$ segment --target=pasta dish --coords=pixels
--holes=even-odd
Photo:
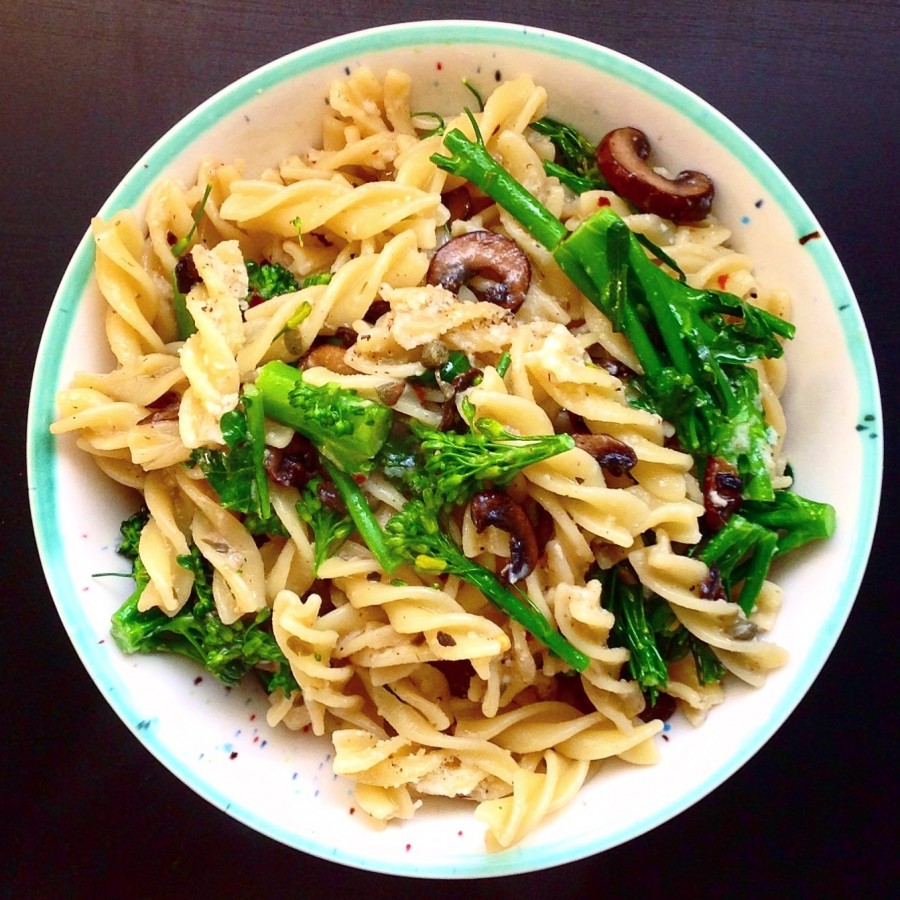
[[[730,246],[730,231],[715,217],[713,181],[694,170],[674,176],[655,166],[646,136],[632,126],[613,128],[598,145],[547,114],[547,93],[527,75],[506,81],[453,116],[416,110],[409,75],[359,69],[331,85],[318,148],[304,149],[261,172],[242,162],[203,159],[190,186],[162,177],[140,218],[127,209],[91,225],[113,371],[81,373],[59,395],[54,434],[72,433],[108,477],[137,491],[136,512],[122,527],[122,553],[132,561],[136,590],[113,616],[112,633],[122,651],[185,654],[231,685],[253,672],[269,697],[268,722],[331,739],[334,773],[353,782],[357,807],[374,826],[410,818],[430,794],[471,800],[493,851],[513,846],[572,797],[606,759],[651,765],[665,719],[677,711],[698,726],[736,678],[759,688],[787,654],[768,639],[783,598],[768,572],[774,558],[834,529],[832,508],[795,495],[783,446],[784,342],[793,337],[787,294],[757,283],[750,259]]]

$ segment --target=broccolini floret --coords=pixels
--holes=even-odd
[[[245,264],[247,270],[250,296],[256,295],[264,300],[270,299],[276,296],[297,291],[300,287],[294,275],[285,267],[279,264],[266,262],[258,263],[248,259]]]
[[[280,361],[272,361],[261,367],[256,383],[266,415],[308,437],[323,456],[348,473],[364,473],[373,470],[375,457],[387,439],[393,419],[392,409],[384,405],[362,397],[357,392],[332,383],[316,386],[305,381],[300,371]]]
[[[258,523],[266,523],[272,516],[265,465],[265,429],[263,409],[258,389],[251,383],[244,387],[240,408],[227,412],[221,417],[220,425],[226,450],[200,448],[192,452],[191,461],[200,467],[208,481],[216,491],[224,508],[248,514]]]
[[[192,547],[190,554],[178,557],[178,564],[194,573],[194,583],[191,596],[183,608],[171,618],[158,608],[142,611],[138,609],[138,601],[149,580],[138,557],[134,559],[136,590],[112,617],[111,633],[118,647],[125,653],[171,652],[192,659],[226,684],[236,685],[247,672],[258,667],[265,669],[265,682],[269,692],[281,687],[287,694],[298,687],[288,663],[267,625],[271,612],[267,607],[251,618],[246,617],[226,626],[218,617],[212,592],[210,565],[202,558],[197,547]]]
[[[443,432],[414,421],[411,428],[418,444],[419,466],[407,467],[402,479],[429,508],[438,510],[446,506],[465,504],[476,493],[489,485],[496,487],[506,487],[522,469],[572,449],[575,445],[574,439],[566,434],[522,436],[511,433],[491,418],[474,419],[470,411],[471,431],[463,434]]]
[[[549,139],[557,152],[554,162],[544,161],[544,167],[547,174],[554,175],[574,192],[579,193],[589,190],[608,187],[600,172],[593,143],[584,135],[572,126],[545,115],[531,124],[532,128]]]
[[[313,532],[314,546],[314,564],[316,572],[324,561],[331,556],[350,535],[354,529],[354,523],[348,512],[336,509],[323,500],[322,491],[327,482],[320,476],[316,476],[308,481],[301,492],[296,508],[301,519],[307,523]]]

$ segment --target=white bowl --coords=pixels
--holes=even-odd
[[[643,125],[660,155],[676,147],[675,166],[684,161],[711,174],[718,185],[717,215],[734,229],[734,244],[752,257],[761,281],[790,290],[798,333],[789,347],[788,444],[799,493],[835,505],[839,529],[833,538],[799,553],[779,572],[787,601],[772,638],[790,651],[791,661],[760,690],[734,688],[699,730],[675,721],[656,767],[607,766],[573,801],[514,849],[490,856],[484,850],[482,829],[466,803],[430,802],[409,822],[374,832],[351,813],[351,787],[331,774],[328,742],[265,725],[265,698],[250,688],[227,690],[180,658],[123,656],[108,637],[109,617],[131,590],[128,579],[96,578],[95,573],[125,568],[115,552],[120,521],[134,509],[135,498],[107,481],[70,440],[50,438],[56,394],[76,370],[101,368],[111,361],[100,324],[102,305],[92,274],[93,248],[86,235],[70,263],[48,318],[35,371],[29,420],[29,480],[35,531],[50,589],[75,648],[104,696],[133,732],[165,766],[209,801],[264,834],[314,855],[370,870],[425,877],[477,877],[525,872],[573,861],[629,840],[681,812],[724,781],[772,735],[809,688],[837,639],[860,584],[874,529],[881,478],[880,405],[874,368],[860,312],[839,262],[811,212],[777,168],[745,135],[697,96],[636,61],[582,40],[533,28],[474,21],[445,21],[392,26],[352,34],[300,50],[241,79],[203,104],[165,135],[127,174],[99,213],[103,216],[144,203],[150,185],[163,173],[190,181],[200,157],[245,158],[257,169],[315,140],[318,111],[331,81],[363,63],[380,72],[393,65],[413,74],[414,108],[457,111],[473,99],[460,80],[465,76],[487,93],[497,78],[529,73],[549,91],[551,113],[596,137],[619,124]]]

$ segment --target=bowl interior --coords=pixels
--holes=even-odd
[[[76,649],[103,694],[134,733],[169,769],[209,801],[267,835],[310,853],[364,869],[433,877],[476,877],[528,871],[571,861],[631,839],[681,811],[722,782],[767,740],[799,701],[826,660],[856,596],[871,541],[881,483],[880,407],[872,358],[857,304],[826,236],[800,242],[799,237],[822,231],[803,201],[756,146],[709,105],[660,74],[609,50],[565,36],[517,26],[470,22],[415,23],[358,33],[301,50],[241,79],[197,109],[152,147],[118,186],[99,214],[142,205],[150,185],[163,173],[190,181],[202,156],[245,160],[250,175],[317,140],[318,115],[329,84],[356,66],[403,69],[413,74],[413,108],[454,112],[473,102],[462,77],[487,94],[498,80],[528,73],[549,90],[549,113],[597,137],[619,124],[634,124],[645,129],[663,163],[706,170],[718,184],[717,215],[734,229],[733,243],[752,257],[761,280],[791,292],[798,335],[789,347],[788,448],[800,493],[836,506],[839,526],[834,539],[795,555],[779,574],[787,600],[772,639],[789,649],[792,660],[759,691],[734,687],[700,730],[676,720],[668,729],[660,764],[650,768],[608,764],[575,799],[518,847],[491,857],[484,852],[482,830],[467,805],[430,801],[409,823],[374,832],[352,815],[352,788],[331,774],[328,742],[265,726],[265,698],[250,688],[227,690],[183,661],[171,658],[122,656],[108,638],[109,616],[128,594],[130,581],[94,575],[126,568],[115,552],[119,523],[135,507],[135,497],[109,483],[71,441],[50,438],[56,393],[78,369],[96,369],[111,361],[99,323],[102,306],[92,275],[93,250],[86,236],[73,257],[48,318],[35,372],[29,420],[29,479],[35,530],[51,592]]]

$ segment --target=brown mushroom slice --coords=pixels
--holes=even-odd
[[[286,447],[282,448],[266,447],[264,463],[268,476],[272,481],[282,486],[302,488],[308,481],[318,473],[320,466],[318,454],[311,442],[299,433],[295,433]]]
[[[476,530],[481,533],[490,525],[507,532],[510,536],[510,561],[504,568],[501,574],[509,583],[513,584],[526,578],[533,570],[537,563],[539,556],[537,540],[533,525],[522,507],[505,492],[497,490],[484,490],[479,492],[472,498],[469,508]]]
[[[464,284],[468,284],[476,295],[511,312],[517,311],[524,301],[531,280],[531,269],[527,256],[511,239],[493,232],[480,230],[460,235],[446,242],[433,255],[426,276],[427,284],[439,285],[456,294]]]
[[[655,214],[679,224],[697,222],[708,216],[714,197],[714,185],[710,178],[702,173],[690,170],[683,171],[672,179],[656,173],[647,161],[650,153],[650,145],[644,133],[635,127],[627,126],[610,131],[601,141],[596,152],[597,162],[601,172],[614,191],[642,211]]]
[[[359,373],[345,362],[346,349],[336,344],[322,343],[314,346],[302,360],[301,366],[303,370],[320,366],[342,375],[354,375]]]
[[[627,444],[607,434],[574,434],[573,438],[577,447],[590,454],[604,470],[609,471],[612,476],[619,477],[631,470],[637,464],[637,457],[634,450]]]

